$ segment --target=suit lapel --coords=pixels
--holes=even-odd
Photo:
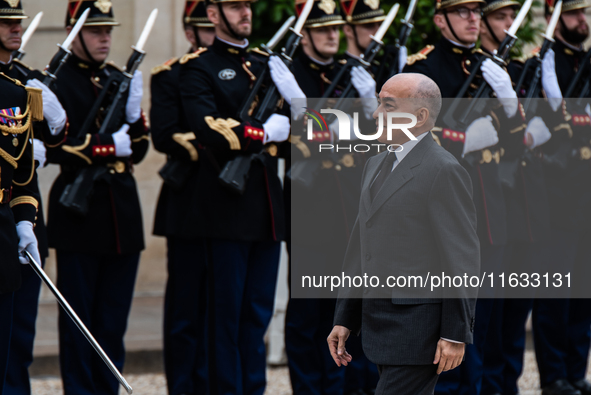
[[[411,169],[420,165],[423,155],[429,148],[434,140],[429,136],[425,136],[407,155],[397,166],[386,179],[382,187],[376,196],[373,202],[370,201],[370,207],[368,219],[372,217],[390,197],[405,185],[409,181],[414,177],[413,171]],[[363,185],[367,188],[364,194],[369,196],[369,185]]]

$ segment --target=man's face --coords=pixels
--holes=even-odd
[[[21,20],[16,20],[2,19],[0,22],[0,39],[3,45],[11,52],[19,49],[21,45],[22,31],[23,31],[22,27]]]
[[[365,51],[368,47],[372,41],[370,36],[375,35],[379,28],[381,23],[371,23],[351,26],[356,30],[358,40],[358,44],[361,46],[360,50]]]
[[[201,46],[207,47],[212,45],[214,41],[215,37],[215,28],[211,27],[198,27],[197,30],[199,37]]]
[[[331,58],[338,52],[339,46],[339,26],[327,26],[323,27],[311,28],[304,31],[304,38],[301,44],[310,48],[312,47],[312,42],[310,42],[310,37],[316,49],[324,58]]]
[[[92,59],[87,59],[87,56],[82,46],[79,35],[75,38],[72,44],[72,49],[75,55],[82,59],[89,61],[104,62],[108,56],[110,51],[112,41],[111,36],[112,30],[112,26],[88,26],[82,28],[81,32],[84,39],[84,42],[88,51],[92,57]],[[67,32],[71,31],[70,27]]]
[[[562,13],[561,16],[564,26],[560,22],[557,27],[559,29],[562,36],[566,41],[572,44],[580,44],[584,42],[589,35],[589,28],[585,14],[585,9],[576,9],[578,10],[567,11]]]
[[[397,112],[415,114],[417,111],[417,101],[410,99],[413,88],[407,84],[400,84],[389,80],[383,87],[378,98],[378,107],[373,115],[376,127],[376,132],[382,132],[378,140],[381,144],[402,144],[410,140],[408,137],[401,129],[393,129],[392,134],[392,140],[388,140],[387,131],[387,113]],[[407,118],[393,118],[391,123],[398,124],[407,124],[410,120]],[[379,117],[383,117],[382,130],[379,129],[380,125]],[[414,130],[410,129],[411,133]]]
[[[509,30],[515,19],[516,15],[515,10],[511,7],[505,7],[500,9],[493,12],[487,16],[486,16],[488,23],[494,34],[498,39],[502,41],[506,35],[505,30]],[[494,40],[487,27],[484,21],[482,21],[480,26],[481,30],[481,36],[490,39],[491,41]]]
[[[448,24],[443,13],[437,13],[434,17],[435,23],[440,29],[443,36],[449,40],[457,41],[459,39],[464,44],[471,44],[476,43],[479,35],[481,16],[481,8],[480,4],[473,4],[469,3],[460,5],[447,9],[447,14],[451,27]],[[452,26],[457,37],[456,39],[451,31]]]
[[[250,2],[246,1],[239,1],[235,2],[224,3],[221,5],[225,16],[230,26],[235,33],[241,37],[250,37],[252,30],[252,11]],[[229,30],[223,21],[220,14],[218,16],[218,22],[213,22],[214,24],[218,24],[225,34],[231,35]],[[217,11],[217,6],[215,6],[213,10]]]

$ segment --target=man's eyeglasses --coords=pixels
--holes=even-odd
[[[481,19],[482,17],[482,13],[483,13],[481,8],[475,8],[471,9],[463,7],[462,8],[458,8],[448,12],[452,13],[456,13],[463,19],[468,19],[469,17],[472,12],[477,19]]]

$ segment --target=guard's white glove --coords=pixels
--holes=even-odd
[[[502,104],[507,117],[511,118],[517,113],[518,107],[518,101],[516,92],[514,91],[510,77],[508,73],[498,65],[490,59],[486,59],[481,66],[483,77],[495,92],[500,103]]]
[[[306,96],[295,79],[295,77],[282,60],[277,56],[271,56],[268,62],[272,79],[280,93],[290,106],[293,98],[306,98]]]
[[[492,118],[489,116],[485,116],[477,119],[470,124],[465,133],[465,139],[463,156],[468,153],[477,151],[496,145],[499,141],[497,132],[492,123]]]
[[[376,96],[376,83],[370,73],[360,66],[358,66],[351,69],[351,82],[359,94],[359,96],[362,100],[362,105],[366,119],[372,119],[374,113],[378,106]]]
[[[562,102],[563,97],[557,79],[555,64],[555,53],[551,48],[542,59],[542,86],[548,99],[549,103],[554,111],[556,111]]]
[[[362,67],[358,66],[352,68],[351,73],[351,81],[353,85],[359,94],[359,98],[376,98],[376,83],[375,81],[368,71],[367,71]]]
[[[401,73],[407,62],[408,54],[407,48],[405,46],[401,46],[399,50],[398,59],[399,63],[398,66],[398,72]]]
[[[29,260],[24,254],[25,250],[29,252],[32,256],[35,261],[40,265],[41,264],[41,260],[38,248],[38,243],[33,228],[34,230],[33,224],[29,221],[20,221],[16,226],[17,234],[19,238],[18,250],[19,256],[19,260],[21,264],[29,264]]]
[[[44,119],[46,120],[50,128],[51,135],[56,135],[60,133],[65,126],[67,121],[67,116],[65,111],[58,99],[56,95],[52,92],[50,88],[36,79],[31,79],[25,84],[29,87],[37,88],[42,90],[43,108]]]
[[[526,129],[526,136],[531,138],[532,144],[528,147],[532,149],[541,145],[547,142],[551,138],[551,134],[548,128],[543,120],[538,116],[531,118]]]
[[[120,157],[127,157],[131,156],[133,152],[131,148],[131,139],[127,132],[130,128],[128,124],[124,124],[117,132],[112,135],[113,140],[115,145],[115,156]]]
[[[285,141],[289,138],[290,132],[290,122],[289,118],[283,115],[277,114],[272,114],[263,126],[265,133],[263,144],[267,144],[269,142],[281,142]]]
[[[46,161],[46,148],[43,143],[43,142],[37,139],[33,139],[33,143],[34,159],[39,162],[39,166],[40,168],[45,167]]]
[[[136,71],[131,81],[129,91],[129,95],[128,100],[126,106],[126,119],[129,124],[133,124],[139,120],[141,116],[141,104],[143,93],[143,79],[141,71]]]

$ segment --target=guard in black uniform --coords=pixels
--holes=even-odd
[[[35,334],[35,329],[41,281],[34,271],[27,265],[21,266],[22,286],[14,295],[13,330],[11,340],[10,360],[6,377],[6,391],[11,394],[18,395],[26,395],[31,393],[28,369],[33,361],[33,349]],[[33,123],[35,139],[33,139],[35,160],[39,162],[40,167],[45,165],[45,149],[42,140],[57,144],[63,139],[63,132],[66,122],[66,115],[57,98],[50,90],[38,81],[27,84],[43,90],[45,121]],[[1,28],[8,28],[13,34],[14,40],[7,42],[1,41],[2,48],[13,53],[20,48],[21,35],[23,30],[21,22],[26,16],[7,12],[0,14]],[[43,266],[48,255],[47,236],[41,199],[39,199],[38,213],[34,229],[37,238],[41,260],[39,263]],[[31,70],[24,64],[14,59],[7,63],[0,63],[0,71],[10,77],[25,83]],[[10,3],[5,2],[0,7],[5,10],[11,9]],[[22,1],[12,9],[17,10],[22,10]]]
[[[48,162],[60,164],[61,170],[51,189],[49,200],[48,223],[49,245],[57,251],[57,286],[119,370],[123,369],[125,350],[123,344],[139,260],[140,252],[144,247],[142,216],[136,183],[132,173],[133,167],[143,159],[149,147],[148,131],[140,105],[143,91],[141,73],[137,73],[132,80],[120,128],[114,134],[97,134],[102,119],[91,120],[89,128],[82,129],[86,119],[110,74],[117,71],[114,65],[104,63],[110,47],[112,27],[118,25],[114,18],[111,1],[69,1],[66,18],[68,32],[86,8],[91,10],[85,25],[73,43],[72,54],[57,76],[56,93],[68,116],[67,136],[63,146],[47,149]],[[119,383],[66,314],[60,311],[59,322],[60,350],[60,364],[65,394],[117,394]],[[80,170],[88,166],[104,168],[104,174],[92,184],[88,214],[82,215],[71,211],[59,202],[66,187],[75,180]]]
[[[21,286],[21,268],[19,263],[28,264],[28,259],[22,255],[26,249],[37,261],[41,261],[36,237],[33,229],[37,214],[39,196],[33,152],[31,143],[33,122],[43,120],[41,91],[33,88],[27,88],[18,81],[10,78],[0,71],[0,254],[2,258],[0,264],[0,344],[0,393],[9,393],[4,383],[9,362],[13,314],[13,302],[14,294]],[[5,22],[5,19],[22,20],[25,16],[19,1],[15,4],[2,1],[0,5],[1,25],[0,29],[13,29],[11,21]],[[5,67],[10,61],[12,52],[5,43],[0,42],[0,61]],[[11,41],[20,45],[20,38],[15,35],[15,39]]]
[[[536,114],[528,114],[528,127],[501,139],[502,156],[500,166],[500,171],[507,211],[507,244],[504,251],[503,266],[506,273],[531,273],[536,271],[536,264],[542,257],[540,252],[550,233],[549,210],[542,161],[542,145],[550,139],[551,134],[546,123],[553,120],[544,115],[545,120],[536,115],[552,112],[547,104],[540,97]],[[484,373],[481,394],[517,394],[517,380],[522,372],[526,337],[525,324],[533,302],[533,291],[528,299],[526,295],[527,289],[520,289],[520,299],[494,299],[484,347]],[[487,0],[487,4],[484,8],[480,34],[482,50],[490,56],[499,47],[515,18],[520,3],[515,1]],[[507,69],[514,84],[519,80],[524,64],[518,60],[509,60]],[[522,95],[526,92],[516,92]]]
[[[292,279],[310,274],[309,267],[328,273],[335,269],[340,268],[352,226],[357,213],[361,175],[366,155],[345,151],[333,152],[331,159],[325,157],[314,181],[315,187],[308,189],[296,183],[286,182],[286,201],[295,203],[289,205],[291,213],[291,235],[288,245],[290,256],[290,274]],[[285,342],[291,381],[294,394],[342,394],[344,389],[344,369],[339,369],[334,363],[326,346],[326,337],[332,328],[332,317],[335,305],[335,299],[323,299],[294,297],[292,288],[286,315]],[[348,60],[335,60],[339,45],[339,27],[345,23],[335,1],[316,1],[303,29],[302,52],[295,58],[292,69],[299,96],[308,98],[308,105],[313,107],[309,100],[327,95],[336,99],[351,80],[358,97],[364,98],[364,104],[375,100],[375,82],[369,72],[359,67],[343,75],[335,90],[330,93],[326,92]],[[291,166],[318,159],[319,144],[339,142],[332,123],[327,130],[314,130],[314,140],[309,141],[303,128],[292,131]],[[372,10],[371,16],[377,20],[384,20],[383,11],[379,8]],[[351,384],[350,390],[375,386],[371,382]],[[353,4],[347,7],[350,16],[358,19]],[[297,0],[296,11],[300,12],[305,2]],[[371,119],[374,108],[365,112],[365,120]],[[363,353],[358,353],[359,361],[363,361]]]
[[[252,21],[251,1],[247,0],[220,1],[216,0],[205,3],[208,17],[215,27],[216,37],[210,49],[201,49],[181,59],[181,99],[189,127],[198,142],[199,167],[191,203],[186,208],[197,221],[191,234],[198,238],[205,238],[207,254],[209,307],[208,320],[209,392],[221,395],[262,395],[265,391],[266,355],[263,337],[272,316],[280,252],[280,242],[285,238],[285,225],[281,183],[277,175],[277,144],[288,139],[290,130],[289,117],[274,113],[263,123],[250,119],[239,119],[239,114],[245,100],[268,59],[255,49],[249,50],[247,37],[251,35]],[[231,161],[241,157],[245,159],[256,153],[256,158],[251,161],[248,181],[242,194],[219,182],[220,171]]]
[[[498,168],[501,152],[498,142],[525,129],[524,118],[507,72],[490,60],[484,60],[476,84],[484,78],[499,98],[507,99],[490,114],[474,120],[465,130],[451,130],[439,120],[441,128],[434,133],[436,140],[459,159],[471,176],[474,189],[474,202],[477,209],[479,235],[481,251],[481,272],[502,272],[503,251],[506,240],[506,215],[504,198]],[[437,45],[427,47],[418,53],[409,57],[404,72],[416,72],[426,74],[439,85],[443,98],[457,98],[463,84],[484,53],[474,47],[478,37],[483,8],[487,3],[477,0],[438,0],[434,20],[444,36]],[[482,362],[483,347],[486,341],[486,333],[493,306],[493,299],[479,299],[477,303],[474,331],[474,343],[466,348],[465,362],[457,369],[442,374],[436,388],[436,394],[460,393],[473,394],[480,391],[483,367]],[[486,291],[488,298],[495,297],[494,289],[480,290],[479,295]]]
[[[591,169],[589,165],[591,158],[589,116],[585,108],[577,108],[572,100],[567,99],[564,109],[568,123],[562,125],[562,153],[557,149],[545,153],[555,158],[559,155],[566,165],[564,169],[546,166],[546,176],[551,216],[552,233],[551,242],[546,245],[544,251],[546,259],[541,262],[542,270],[550,272],[570,271],[574,280],[583,279],[583,287],[588,287],[589,270],[591,214],[589,204],[591,197]],[[540,381],[543,395],[556,395],[591,394],[591,385],[585,378],[588,354],[590,345],[589,336],[591,321],[589,299],[563,299],[539,299],[534,302],[532,318],[536,354],[540,375]],[[568,0],[563,2],[561,15],[555,33],[555,70],[558,81],[557,86],[544,86],[547,97],[563,98],[576,72],[582,65],[582,60],[586,54],[582,45],[590,32],[585,13],[587,2]],[[551,3],[545,6],[548,17],[552,10]],[[574,95],[578,96],[576,89]]]
[[[196,211],[187,211],[201,191],[196,188],[200,158],[195,133],[191,131],[183,109],[180,92],[180,80],[181,63],[177,57],[152,70],[151,91],[152,104],[151,111],[152,140],[156,149],[167,155],[167,163],[160,173],[164,181],[156,209],[154,235],[167,237],[168,253],[168,278],[165,297],[164,326],[164,359],[168,390],[170,395],[207,393],[207,343],[206,336],[207,276],[204,238],[195,235],[200,222]],[[202,47],[211,45],[215,36],[213,25],[207,18],[204,1],[187,0],[183,19],[186,36],[191,45],[190,55]]]

